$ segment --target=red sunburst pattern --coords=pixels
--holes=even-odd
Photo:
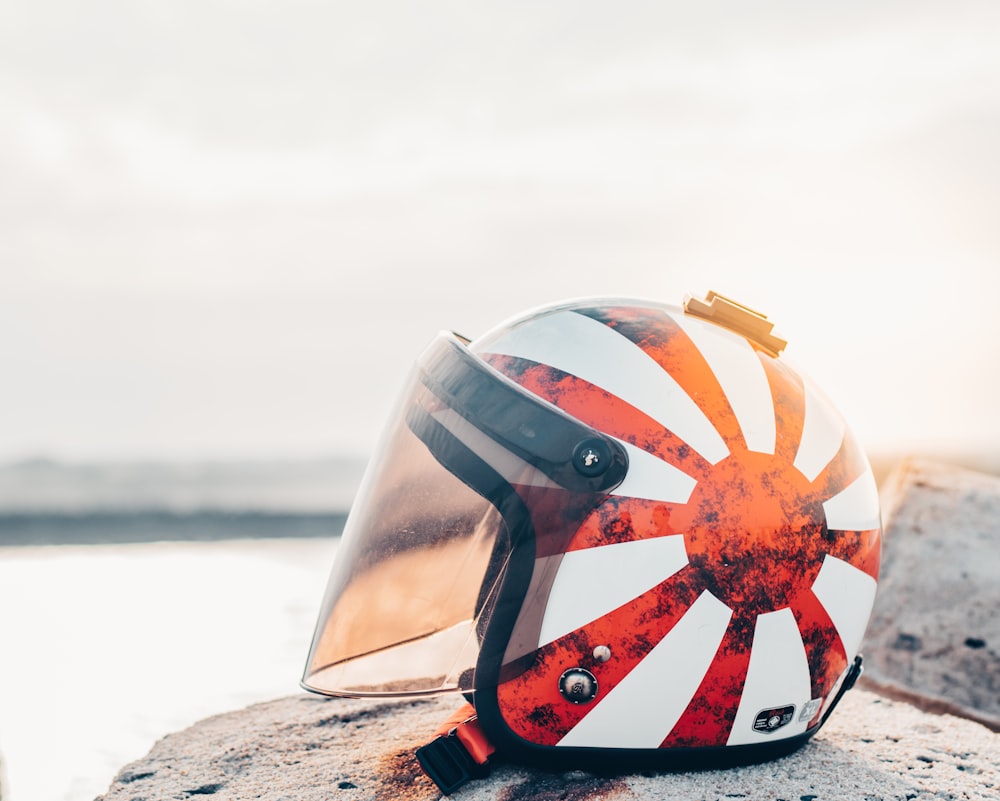
[[[569,551],[662,536],[683,535],[689,563],[661,583],[605,615],[541,647],[528,669],[498,687],[498,703],[511,730],[532,743],[555,745],[596,706],[567,703],[558,690],[559,676],[600,644],[613,643],[614,660],[586,664],[598,679],[602,699],[622,681],[672,629],[705,590],[732,610],[729,626],[699,686],[660,746],[714,746],[727,744],[746,680],[758,614],[791,609],[806,651],[813,699],[827,697],[849,660],[835,625],[811,589],[826,556],[831,555],[878,579],[879,531],[829,530],[823,504],[869,469],[865,457],[848,434],[834,458],[811,481],[793,465],[803,432],[806,400],[801,379],[777,359],[758,351],[773,401],[776,431],[774,454],[750,452],[729,399],[714,372],[685,331],[668,313],[654,309],[601,308],[581,311],[636,344],[684,389],[726,442],[730,455],[712,464],[661,423],[605,389],[547,365],[505,355],[485,354],[484,358],[514,381],[584,422],[677,467],[697,482],[687,503],[671,503],[612,495],[590,515],[564,548]],[[808,725],[818,722],[818,709]]]

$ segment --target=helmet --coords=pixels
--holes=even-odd
[[[703,301],[689,298],[684,307],[649,301],[606,299],[571,301],[532,310],[472,341],[444,332],[422,353],[369,466],[340,542],[302,680],[303,688],[332,696],[463,694],[473,706],[482,730],[497,749],[517,758],[569,765],[717,765],[767,759],[792,751],[814,734],[860,671],[858,652],[874,602],[880,557],[880,514],[875,480],[863,450],[821,390],[779,356],[783,345],[764,316],[713,292]]]

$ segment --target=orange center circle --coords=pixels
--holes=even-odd
[[[671,521],[684,534],[689,561],[710,592],[737,612],[758,614],[786,607],[794,596],[812,585],[830,544],[822,502],[805,477],[788,462],[771,454],[745,453],[733,454],[713,466],[710,474],[698,483],[687,505],[677,510]]]

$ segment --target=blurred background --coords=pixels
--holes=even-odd
[[[207,715],[295,691],[339,528],[383,419],[416,353],[442,327],[474,337],[524,308],[569,297],[606,294],[680,300],[714,289],[766,313],[789,344],[785,355],[813,378],[840,408],[883,475],[895,460],[914,454],[994,472],[1000,467],[1000,316],[996,311],[1000,285],[1000,6],[990,2],[697,3],[344,3],[126,0],[39,0],[0,6],[0,747],[4,801],[93,797],[157,738]]]

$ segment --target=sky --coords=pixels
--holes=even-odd
[[[1000,6],[993,2],[701,3],[345,3],[115,0],[41,0],[0,6],[0,462],[40,457],[69,460],[322,458],[367,455],[413,359],[440,328],[474,337],[527,307],[578,296],[639,296],[674,302],[715,289],[767,314],[789,344],[785,355],[827,392],[870,453],[1000,452],[1000,418],[993,412],[1000,383],[1000,224]]]

